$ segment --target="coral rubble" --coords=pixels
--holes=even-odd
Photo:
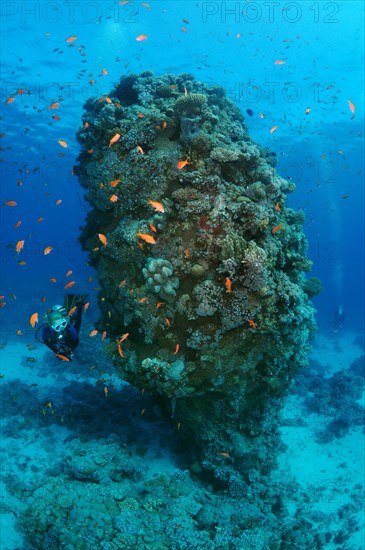
[[[294,373],[305,365],[310,335],[315,329],[313,308],[310,299],[321,287],[316,279],[307,280],[305,274],[310,268],[305,237],[302,230],[303,215],[286,206],[286,196],[295,186],[276,174],[274,155],[249,137],[242,113],[221,88],[197,82],[190,74],[155,76],[149,72],[124,76],[107,97],[86,101],[82,127],[76,135],[82,148],[75,171],[92,207],[80,238],[99,276],[100,329],[107,330],[110,339],[107,350],[121,377],[135,386],[158,396],[180,431],[180,437],[192,446],[192,463],[198,461],[199,469],[220,483],[227,483],[234,470],[244,478],[252,466],[266,472],[273,465],[276,445],[275,417]],[[98,232],[107,236],[107,244],[101,247]],[[127,333],[129,337],[121,343],[121,336]]]

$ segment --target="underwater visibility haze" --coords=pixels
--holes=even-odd
[[[181,549],[361,549],[365,547],[364,500],[364,3],[354,0],[344,2],[84,1],[1,2],[1,275],[0,284],[1,346],[1,550]]]

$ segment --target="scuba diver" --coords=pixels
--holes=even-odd
[[[45,316],[45,323],[38,328],[35,335],[37,340],[51,349],[56,355],[60,359],[64,361],[71,361],[73,353],[79,343],[79,333],[81,325],[82,310],[88,295],[65,294],[64,305],[56,305],[51,308]]]
[[[336,333],[340,331],[343,328],[345,319],[345,315],[344,311],[343,306],[339,306],[335,312],[334,315],[334,323],[335,327],[334,332]]]

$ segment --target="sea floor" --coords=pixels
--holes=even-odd
[[[30,545],[19,530],[19,522],[27,505],[27,499],[34,491],[48,486],[47,482],[57,480],[57,468],[65,464],[80,482],[90,482],[82,468],[89,457],[100,455],[99,479],[90,479],[102,486],[103,453],[117,442],[125,454],[138,456],[139,475],[150,481],[162,474],[172,476],[184,470],[184,460],[174,452],[173,440],[178,436],[175,427],[162,417],[152,400],[119,380],[103,355],[97,355],[93,347],[81,345],[72,363],[61,363],[44,346],[12,338],[1,350],[1,421],[2,425],[0,445],[1,477],[1,550],[44,548]],[[294,515],[303,512],[303,507],[311,511],[311,517],[327,515],[327,530],[337,529],[340,522],[344,530],[346,510],[351,511],[351,525],[347,526],[348,532],[334,544],[330,542],[324,548],[359,550],[365,547],[364,514],[361,503],[364,486],[364,427],[355,424],[332,436],[328,429],[329,413],[318,397],[318,407],[308,407],[308,399],[313,398],[316,375],[329,380],[336,372],[345,371],[364,354],[359,338],[354,333],[342,333],[335,341],[315,344],[311,353],[307,381],[312,375],[310,392],[303,378],[294,383],[292,390],[283,407],[280,431],[284,445],[272,480],[285,501],[289,513]],[[88,457],[80,457],[80,464],[75,462],[74,453],[81,445],[87,450]],[[364,392],[357,402],[364,408]],[[147,541],[145,548],[160,548]],[[132,485],[134,472],[128,472]],[[175,541],[170,548],[180,548]],[[183,518],[174,525],[181,527]],[[138,505],[129,502],[131,508]],[[303,500],[298,500],[299,493]]]

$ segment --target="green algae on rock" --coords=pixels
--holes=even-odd
[[[135,386],[159,396],[168,406],[182,437],[194,438],[201,452],[201,467],[226,481],[233,467],[245,472],[244,458],[262,446],[260,458],[254,462],[269,465],[275,453],[274,421],[279,407],[279,398],[284,395],[294,373],[306,364],[310,334],[315,330],[314,310],[309,298],[319,286],[307,281],[305,274],[310,268],[305,237],[302,230],[303,217],[286,206],[286,196],[295,186],[275,173],[275,156],[249,138],[242,113],[219,86],[209,86],[197,81],[190,74],[154,76],[149,72],[124,76],[106,98],[90,99],[85,103],[84,125],[76,135],[82,148],[75,171],[92,207],[81,235],[82,245],[88,250],[99,279],[100,328],[107,331],[110,341],[107,350],[121,377]],[[150,200],[162,202],[165,212],[157,212],[149,205]],[[100,232],[107,236],[108,245],[101,247],[97,237]],[[270,433],[265,444],[255,439],[264,432]],[[125,332],[129,335],[118,350],[118,343]],[[176,167],[180,160],[189,160],[181,170]],[[153,236],[148,243],[136,234]],[[117,142],[110,144],[116,134],[121,135]]]

